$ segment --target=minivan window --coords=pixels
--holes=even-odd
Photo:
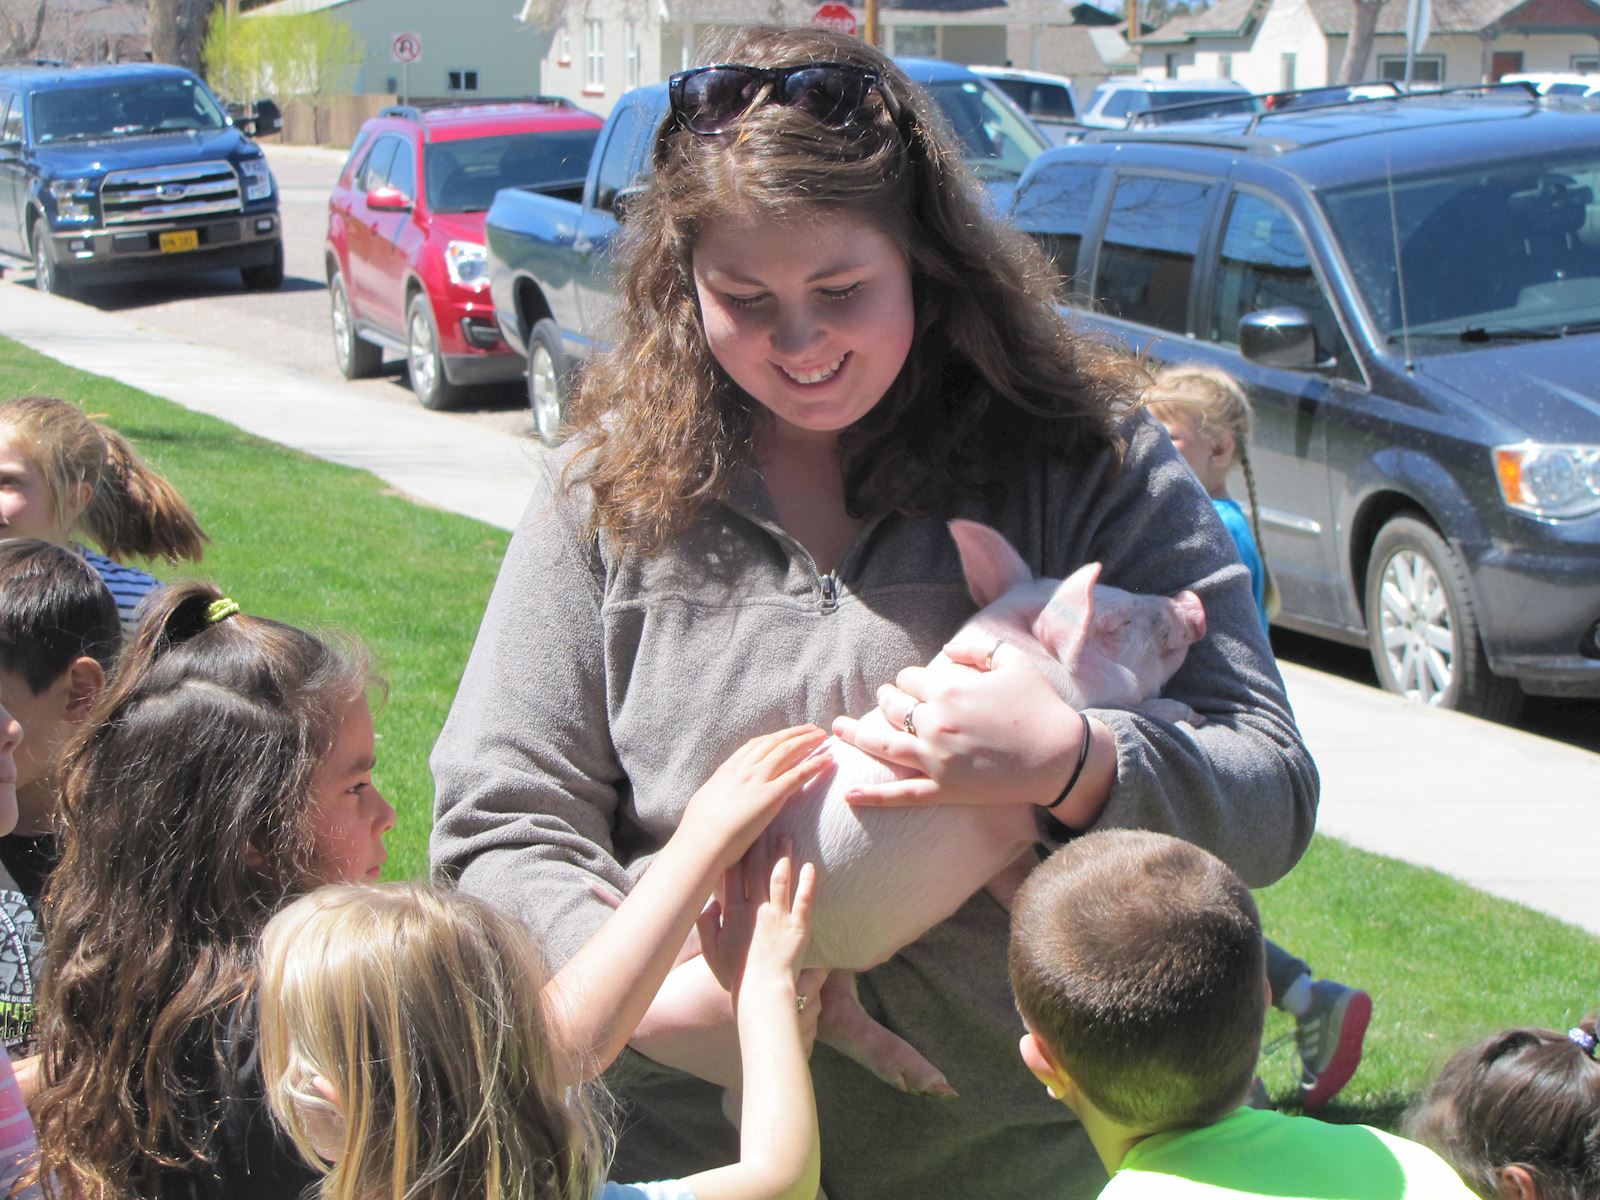
[[[1076,278],[1079,251],[1101,174],[1099,166],[1063,164],[1044,167],[1031,177],[1026,189],[1016,197],[1013,218],[1016,225],[1035,239],[1066,282],[1068,291],[1079,291],[1079,282]]]
[[[1239,320],[1249,313],[1276,307],[1293,307],[1304,311],[1313,323],[1319,355],[1344,358],[1337,320],[1314,271],[1307,247],[1291,217],[1277,205],[1252,194],[1240,192],[1233,198],[1223,234],[1213,299],[1210,338],[1225,345],[1237,345]]]
[[[1438,174],[1329,192],[1324,202],[1328,218],[1381,335],[1398,342],[1403,320],[1410,335],[1425,339],[1421,352],[1476,345],[1506,336],[1551,334],[1600,322],[1600,150],[1577,155],[1459,167]]]
[[[1201,235],[1209,184],[1201,181],[1156,176],[1126,175],[1118,177],[1095,274],[1094,297],[1106,313],[1174,332],[1186,332],[1190,282]]]

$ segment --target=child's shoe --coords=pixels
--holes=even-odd
[[[1371,1018],[1372,1004],[1368,993],[1328,980],[1316,980],[1312,982],[1313,1002],[1305,1015],[1297,1019],[1295,1037],[1302,1064],[1300,1094],[1302,1109],[1313,1113],[1331,1100],[1349,1081],[1359,1065],[1365,1032]]]

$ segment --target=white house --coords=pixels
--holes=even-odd
[[[1174,19],[1138,41],[1139,74],[1148,77],[1232,77],[1255,92],[1316,86],[1336,80],[1348,46],[1353,6],[1351,0],[1218,0],[1207,12]],[[1474,85],[1520,71],[1600,71],[1600,4],[1592,0],[1433,0],[1430,35],[1412,70],[1414,81]],[[1371,56],[1362,77],[1369,79],[1403,79],[1405,67],[1404,0],[1388,0],[1381,10]]]
[[[349,23],[365,46],[365,55],[351,89],[356,93],[408,93],[411,98],[514,97],[541,93],[540,68],[547,42],[519,18],[520,0],[308,0],[278,0],[249,9],[246,17],[324,11]],[[393,59],[391,48],[397,34],[412,34],[420,41],[421,57],[407,66]]]
[[[794,24],[810,20],[819,0],[525,0],[520,19],[549,40],[540,75],[545,93],[567,97],[602,115],[630,88],[663,81],[671,73],[702,62],[702,50],[713,36],[732,27],[756,23]],[[968,64],[1012,65],[1069,75],[1082,95],[1113,71],[1133,71],[1136,62],[1120,32],[1120,19],[1078,0],[914,0],[914,4],[882,4],[879,11],[880,42],[890,54],[941,58]],[[864,11],[854,8],[857,21],[864,23]]]

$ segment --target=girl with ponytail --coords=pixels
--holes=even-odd
[[[171,563],[201,560],[207,538],[188,505],[168,481],[142,461],[122,435],[96,421],[65,400],[30,395],[0,403],[0,538],[33,537],[79,550],[103,578],[115,597],[125,632],[132,632],[137,604],[161,584],[152,575],[122,563],[125,557],[161,558]],[[78,543],[81,537],[99,546],[99,553]]]

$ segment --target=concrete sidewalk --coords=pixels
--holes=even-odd
[[[1600,894],[1589,837],[1600,813],[1600,755],[1453,713],[1422,709],[1370,688],[1292,665],[1284,667],[1291,699],[1324,781],[1318,830],[1362,848],[1446,872],[1492,894],[1523,903],[1600,934]],[[372,472],[415,499],[509,529],[521,513],[539,449],[535,444],[422,410],[382,403],[285,369],[266,367],[223,350],[184,342],[122,316],[10,286],[0,288],[0,332],[76,368],[111,377],[309,453]]]

